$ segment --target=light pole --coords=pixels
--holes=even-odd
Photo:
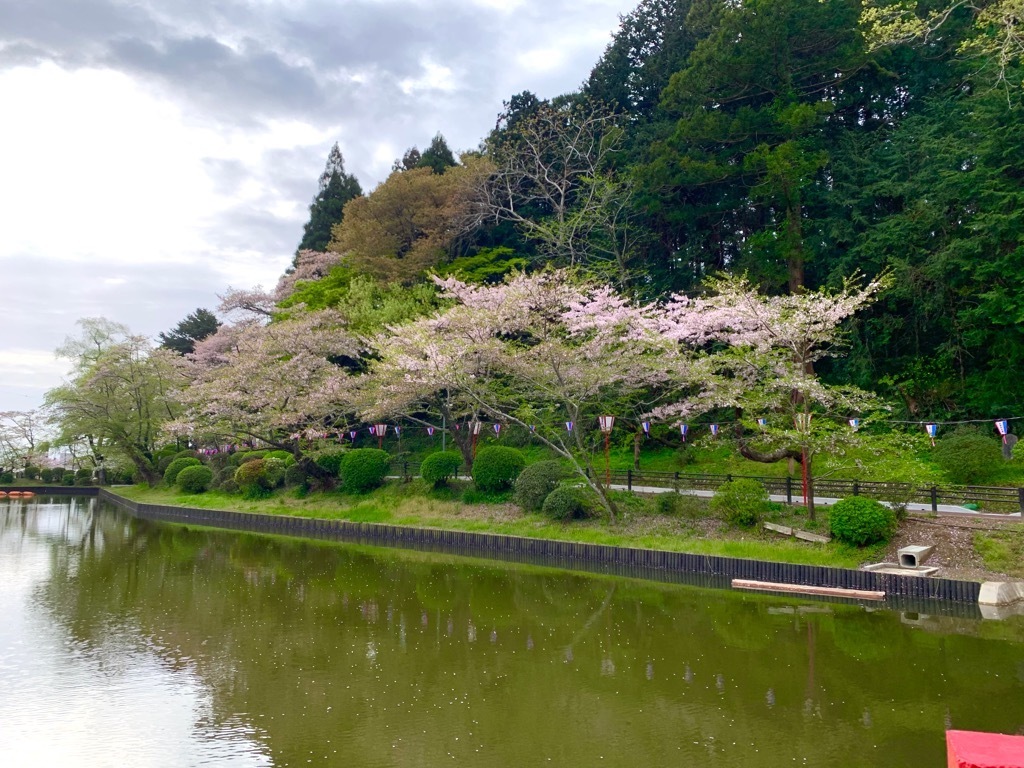
[[[609,415],[599,416],[599,423],[600,429],[604,436],[604,441],[606,465],[606,486],[610,488],[610,435],[614,426],[615,416]]]

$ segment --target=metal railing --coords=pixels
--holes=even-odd
[[[1005,513],[1024,512],[1024,488],[1018,487],[937,485],[916,485],[908,483],[855,480],[842,480],[822,478],[813,480],[815,497],[840,498],[859,495],[884,501],[926,504],[935,512],[940,504],[957,505],[974,504],[986,512]],[[770,494],[784,496],[789,504],[800,499],[802,493],[799,479],[788,477],[772,477],[732,474],[697,474],[626,469],[610,472],[612,484],[623,486],[630,491],[645,487],[666,488],[678,491],[689,490],[715,491],[723,484],[735,479],[751,479],[762,483]],[[405,479],[419,476],[420,462],[393,462],[391,472],[400,472]],[[469,474],[467,467],[460,467],[458,474],[464,476]],[[604,474],[598,471],[598,480],[604,480]]]

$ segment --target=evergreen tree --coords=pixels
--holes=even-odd
[[[433,139],[429,147],[421,154],[418,167],[430,167],[435,174],[442,174],[448,168],[457,165],[455,158],[443,135],[439,132]]]
[[[220,326],[219,321],[211,312],[204,308],[199,308],[194,312],[189,314],[172,329],[166,333],[160,333],[158,337],[162,348],[171,350],[183,355],[193,352],[196,343],[214,334]]]
[[[336,142],[329,153],[325,169],[319,180],[319,191],[310,207],[310,218],[304,228],[304,234],[295,254],[302,250],[325,251],[331,239],[332,227],[342,221],[344,206],[351,200],[362,195],[362,190],[356,178],[345,171],[343,156]],[[293,269],[296,262],[293,258]]]

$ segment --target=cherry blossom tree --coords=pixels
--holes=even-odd
[[[862,284],[855,279],[846,281],[839,290],[822,290],[782,296],[759,295],[744,277],[730,277],[711,282],[712,295],[698,300],[677,296],[665,306],[656,332],[685,345],[727,343],[729,350],[714,356],[715,382],[696,397],[656,409],[655,416],[679,420],[713,408],[734,408],[735,434],[740,453],[748,459],[768,463],[786,459],[801,460],[804,476],[804,493],[809,515],[814,520],[812,460],[816,453],[827,450],[834,452],[858,442],[856,431],[850,428],[846,420],[885,407],[874,395],[852,386],[838,386],[825,383],[814,372],[814,362],[839,353],[843,345],[842,323],[874,300],[889,282],[886,276]],[[750,419],[766,418],[764,425]]]
[[[254,439],[294,452],[301,459],[300,439],[343,429],[349,412],[349,374],[335,362],[337,357],[357,355],[361,346],[346,329],[342,319],[333,309],[299,314],[266,325],[252,319],[223,327],[215,335],[199,343],[194,353],[187,358],[189,384],[175,395],[184,410],[182,416],[164,426],[168,433],[201,437],[217,444],[240,437]]]
[[[457,303],[439,314],[393,329],[390,337],[377,345],[380,362],[371,369],[371,377],[383,375],[377,408],[409,408],[409,404],[442,393],[495,420],[533,430],[535,438],[570,463],[582,481],[595,491],[613,520],[617,511],[591,460],[597,445],[597,416],[621,411],[624,401],[644,400],[669,380],[669,367],[678,376],[690,363],[678,346],[646,331],[655,323],[647,309],[634,305],[608,288],[575,281],[567,271],[553,271],[530,275],[516,274],[499,285],[471,285],[452,278],[436,280],[444,295]],[[699,366],[689,367],[695,376]]]

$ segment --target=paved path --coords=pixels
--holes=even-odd
[[[939,514],[964,516],[978,518],[1011,519],[1022,519],[1021,512],[1002,514],[984,513],[968,509],[959,505],[945,504],[938,504],[936,510]],[[633,484],[632,492],[655,494],[673,492],[672,488],[652,486],[644,486]],[[931,504],[925,503],[909,503],[907,507],[908,511],[929,513],[933,512]],[[706,490],[692,490],[682,489],[678,493],[709,498],[714,496],[714,491]],[[836,503],[841,499],[832,497],[815,497],[815,505],[831,505]],[[771,494],[769,497],[771,501],[785,503],[787,499],[785,495]],[[618,485],[612,484],[612,488],[616,490],[629,490],[626,485]],[[803,497],[795,492],[793,498],[794,502],[801,502]]]

